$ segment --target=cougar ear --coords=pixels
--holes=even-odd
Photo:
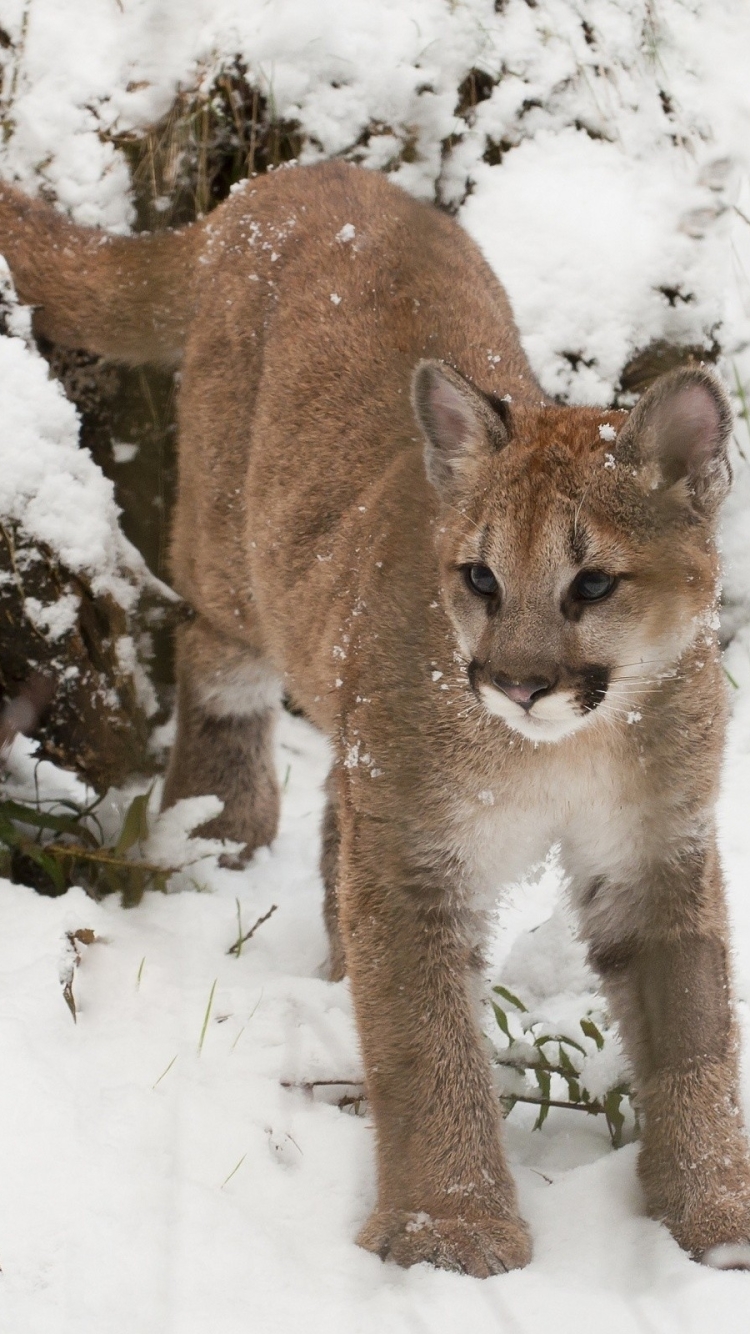
[[[510,413],[507,403],[490,399],[454,369],[439,361],[422,361],[415,370],[412,386],[412,400],[416,416],[425,439],[425,463],[428,479],[441,495],[447,496],[461,489],[461,482],[471,470],[472,463],[507,444],[510,433]]]
[[[651,485],[654,489],[673,487],[681,483],[690,498],[701,508],[711,509],[719,505],[726,495],[731,481],[731,470],[726,448],[733,424],[732,410],[726,393],[716,376],[701,368],[679,370],[660,377],[642,397],[631,414],[619,438],[618,447],[633,453],[641,464],[652,467]]]

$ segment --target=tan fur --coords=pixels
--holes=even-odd
[[[6,188],[0,195],[0,240],[24,299],[38,306],[37,325],[51,337],[131,359],[182,353],[180,490],[173,539],[174,582],[198,613],[179,644],[179,726],[164,799],[216,791],[227,804],[213,828],[254,848],[274,836],[279,801],[269,742],[279,682],[336,747],[322,852],[334,976],[349,971],[378,1143],[379,1199],[360,1242],[407,1265],[423,1259],[481,1276],[527,1263],[531,1247],[502,1150],[497,1102],[482,1047],[476,1006],[487,905],[558,839],[581,928],[625,1037],[646,1119],[639,1166],[649,1208],[692,1254],[750,1239],[750,1174],[737,1090],[737,1044],[726,961],[726,920],[713,821],[726,707],[713,621],[717,585],[716,510],[727,484],[728,406],[718,382],[700,370],[660,380],[631,415],[548,404],[527,365],[504,293],[476,248],[453,221],[405,196],[378,175],[333,163],[254,179],[197,228],[157,238],[111,240],[78,230]],[[620,576],[610,596],[583,605],[576,582],[584,569]],[[489,567],[502,591],[488,600],[470,590],[466,566]]]
[[[327,779],[326,790],[327,799],[321,834],[321,859],[320,866],[324,887],[324,917],[329,943],[329,976],[332,981],[341,981],[346,973],[346,959],[340,924],[339,899],[338,890],[340,851],[340,826],[334,772]]]
[[[124,238],[77,227],[42,203],[28,198],[0,182],[0,212],[3,243],[20,299],[35,307],[34,332],[64,346],[87,349],[108,358],[135,365],[148,361],[169,366],[179,362],[193,306],[194,274],[206,225],[177,232]]]

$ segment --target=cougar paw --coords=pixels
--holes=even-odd
[[[526,1224],[518,1217],[505,1218],[483,1217],[474,1219],[452,1218],[435,1219],[422,1212],[389,1211],[373,1214],[359,1234],[358,1243],[363,1247],[406,1267],[422,1262],[428,1262],[438,1267],[482,1278],[525,1266],[531,1258],[531,1242]]]
[[[739,1199],[727,1192],[716,1198],[707,1197],[703,1200],[701,1209],[673,1224],[665,1219],[675,1238],[694,1260],[713,1268],[722,1269],[750,1269],[750,1211],[747,1193],[743,1191]]]
[[[730,1269],[743,1270],[750,1270],[750,1241],[745,1240],[731,1243],[724,1243],[711,1247],[703,1252],[697,1257],[700,1263],[712,1268],[724,1270]]]
[[[742,1181],[732,1189],[722,1189],[722,1182],[716,1187],[699,1191],[698,1198],[693,1197],[676,1217],[670,1217],[666,1210],[651,1211],[651,1216],[666,1224],[674,1238],[693,1260],[714,1269],[750,1269],[750,1182]]]

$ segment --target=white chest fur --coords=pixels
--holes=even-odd
[[[550,745],[540,747],[531,764],[507,767],[494,786],[478,787],[476,792],[465,794],[455,808],[455,820],[452,824],[453,847],[465,868],[467,886],[480,902],[487,903],[541,862],[553,844],[561,843],[564,866],[577,886],[599,876],[629,882],[644,853],[644,808],[625,793],[634,791],[632,783],[628,783],[615,748],[584,746]]]

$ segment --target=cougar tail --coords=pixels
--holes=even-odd
[[[20,301],[34,307],[34,332],[64,346],[85,349],[115,361],[133,365],[147,363],[175,366],[180,360],[193,305],[195,267],[204,238],[200,223],[175,231],[121,237],[74,225],[49,205],[29,198],[13,187],[0,182],[0,253],[7,259]]]

